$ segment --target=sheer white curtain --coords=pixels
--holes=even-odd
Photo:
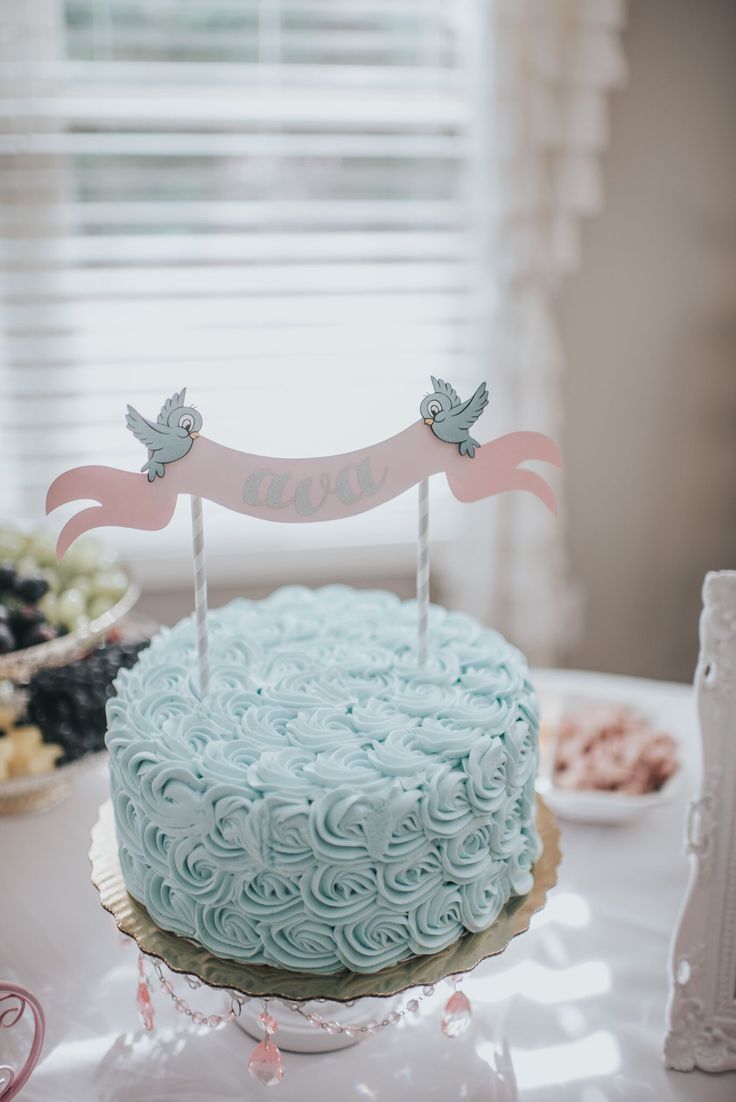
[[[580,263],[581,220],[599,210],[602,200],[601,157],[608,140],[607,96],[625,79],[626,66],[620,37],[626,12],[624,0],[479,0],[482,13],[475,57],[476,137],[481,234],[478,264],[486,280],[480,316],[495,418],[493,433],[525,427],[545,432],[562,443],[564,431],[561,386],[564,361],[555,312],[555,295],[564,277]],[[580,602],[566,562],[564,476],[552,476],[561,504],[557,520],[526,494],[509,495],[472,507],[465,541],[457,547],[451,572],[453,602],[479,614],[520,644],[538,662],[555,662],[577,628]],[[492,199],[483,214],[484,188]]]

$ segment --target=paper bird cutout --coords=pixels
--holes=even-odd
[[[489,402],[485,381],[481,384],[471,398],[463,403],[454,388],[443,380],[430,376],[435,392],[425,397],[420,406],[420,412],[425,424],[429,426],[437,438],[446,442],[458,444],[460,454],[473,458],[480,443],[469,435],[469,430],[479,417]]]
[[[148,482],[152,482],[155,478],[164,476],[166,465],[184,457],[190,450],[194,441],[198,438],[202,425],[202,417],[195,407],[185,406],[186,387],[164,402],[155,424],[145,418],[131,406],[127,406],[126,423],[137,439],[149,449],[149,459],[140,470],[147,473]]]

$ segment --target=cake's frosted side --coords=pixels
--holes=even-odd
[[[538,727],[536,703],[523,656],[499,636],[466,616],[431,606],[429,664],[420,673],[415,662],[416,606],[387,593],[334,586],[315,591],[290,586],[259,602],[240,600],[210,614],[212,684],[205,700],[198,698],[194,625],[190,619],[160,633],[132,670],[122,670],[107,709],[111,783],[122,869],[127,887],[162,927],[193,938],[220,956],[300,970],[373,972],[413,954],[436,953],[465,932],[489,926],[511,894],[527,893],[540,844],[533,819]]]

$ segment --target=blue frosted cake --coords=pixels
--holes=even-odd
[[[524,657],[497,633],[460,614],[431,606],[429,662],[421,672],[416,667],[416,605],[387,593],[332,586],[316,591],[290,586],[261,601],[238,600],[210,614],[212,684],[204,700],[199,695],[193,619],[161,632],[132,669],[121,671],[107,709],[111,783],[121,866],[127,888],[162,928],[193,939],[220,957],[311,972],[374,972],[410,956],[438,952],[466,932],[486,929],[512,895],[528,893],[540,844],[535,825],[534,784],[537,761],[538,713]]]

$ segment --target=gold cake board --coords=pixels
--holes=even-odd
[[[537,795],[537,825],[543,844],[543,853],[533,868],[534,885],[526,896],[513,898],[487,930],[463,936],[440,953],[414,957],[370,975],[347,972],[332,974],[300,973],[275,967],[237,962],[218,957],[193,941],[159,928],[142,905],[126,891],[119,862],[111,801],[103,803],[93,829],[89,855],[92,867],[92,882],[99,892],[101,904],[113,917],[120,931],[134,939],[143,953],[161,960],[171,971],[197,977],[210,987],[235,991],[250,997],[265,997],[300,1002],[322,999],[340,1003],[368,997],[390,997],[417,986],[434,985],[448,976],[468,972],[484,960],[502,952],[513,938],[527,930],[532,916],[544,906],[549,891],[557,883],[557,870],[560,862],[559,833],[553,813]]]

